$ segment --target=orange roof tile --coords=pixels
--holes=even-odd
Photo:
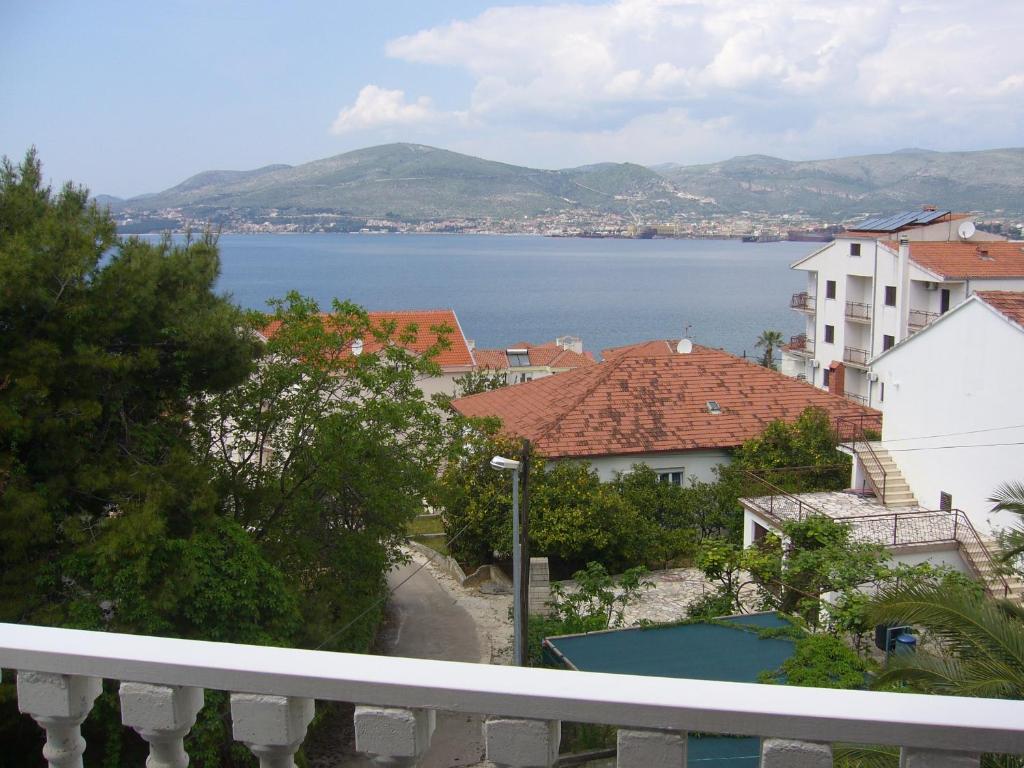
[[[1019,325],[1024,326],[1024,292],[1006,291],[980,291],[976,293],[980,299],[994,308],[1002,314]]]
[[[424,353],[437,343],[440,335],[435,329],[445,326],[451,330],[446,333],[446,338],[450,344],[449,348],[441,351],[433,360],[442,368],[469,369],[474,367],[473,357],[454,311],[450,309],[426,310],[374,311],[368,313],[371,325],[381,329],[385,323],[394,322],[396,325],[396,334],[400,335],[410,326],[416,326],[415,337],[407,346],[411,352]],[[373,339],[364,339],[364,352],[373,354],[383,347]],[[270,338],[280,327],[280,321],[272,321],[263,331],[263,337]],[[321,317],[328,318],[329,314],[325,313]]]
[[[734,447],[761,433],[766,425],[776,419],[795,420],[808,405],[826,408],[832,416],[871,416],[874,422],[867,425],[880,428],[882,414],[725,352],[694,345],[691,354],[677,354],[674,342],[658,341],[604,351],[605,362],[573,371],[455,400],[453,406],[466,416],[498,416],[507,432],[531,439],[540,452],[550,457],[586,457]],[[708,414],[707,403],[711,399],[720,403],[721,415]]]
[[[921,266],[948,279],[962,279],[978,277],[1001,278],[1024,277],[1024,242],[1016,241],[954,242],[913,241],[909,243],[911,260]],[[899,244],[894,241],[888,241],[884,244],[892,250],[898,250]]]

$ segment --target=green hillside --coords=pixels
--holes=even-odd
[[[902,209],[928,203],[965,210],[1024,210],[1024,149],[950,153],[903,150],[891,154],[799,162],[764,156],[739,157],[719,163],[693,166],[661,165],[656,170],[631,163],[604,163],[560,170],[534,169],[492,161],[417,144],[391,144],[363,149],[296,166],[274,165],[250,171],[210,171],[199,174],[166,191],[125,200],[103,199],[115,207],[146,212],[176,207],[198,217],[225,210],[324,212],[353,217],[383,217],[414,221],[460,218],[507,218],[586,210],[640,217],[667,216],[682,212],[728,213],[746,210],[779,213],[799,211],[837,217]]]

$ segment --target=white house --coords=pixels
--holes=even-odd
[[[479,370],[503,374],[507,384],[520,383],[597,364],[590,352],[584,352],[581,338],[573,336],[562,336],[551,342],[538,345],[525,342],[501,349],[473,349],[473,355]]]
[[[783,521],[819,513],[850,523],[857,536],[886,545],[896,561],[913,564],[924,560],[949,565],[980,578],[995,596],[1024,594],[1024,583],[998,576],[994,564],[993,536],[1002,528],[1021,522],[1014,513],[993,513],[989,498],[1002,482],[1024,480],[1024,309],[1024,291],[978,291],[918,332],[875,357],[871,367],[873,399],[884,413],[880,442],[853,441],[848,447],[855,458],[851,486],[859,492],[788,495],[768,491],[763,497],[745,499],[745,541],[748,545],[769,530],[778,531]],[[1002,243],[1001,247],[1021,249],[1021,243]],[[989,281],[971,279],[972,285]]]
[[[945,212],[938,223],[917,225],[864,222],[856,231],[845,232],[832,242],[791,266],[807,273],[807,288],[791,298],[791,307],[805,317],[805,332],[793,338],[783,351],[782,371],[871,407],[879,405],[879,393],[869,372],[873,360],[880,354],[925,327],[976,290],[1024,290],[1024,243],[990,239],[997,236],[975,230],[969,219]],[[954,239],[937,239],[948,235],[952,230]]]
[[[588,461],[603,481],[612,479],[616,472],[628,472],[634,464],[644,463],[659,473],[664,481],[682,485],[691,477],[712,482],[716,465],[729,463],[732,449],[757,436],[775,419],[794,421],[809,405],[824,408],[830,415],[865,419],[870,426],[880,427],[881,414],[731,354],[689,343],[660,340],[603,351],[603,362],[565,373],[458,399],[452,405],[465,416],[499,416],[506,432],[530,439],[538,451],[549,459]]]
[[[880,355],[873,364],[880,407],[885,413],[881,444],[919,501],[932,508],[956,507],[965,511],[979,529],[987,531],[1020,522],[1012,513],[993,514],[988,499],[999,484],[1024,478],[1024,292],[979,291],[920,333]]]

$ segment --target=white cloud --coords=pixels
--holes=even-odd
[[[460,69],[472,78],[460,124],[478,129],[450,135],[463,148],[496,145],[498,158],[517,153],[557,154],[558,142],[575,161],[616,158],[646,161],[708,159],[709,150],[723,157],[741,152],[772,152],[796,158],[922,144],[938,148],[1020,144],[1024,135],[1024,48],[1017,39],[1024,24],[1024,1],[990,0],[967,23],[960,0],[611,0],[605,3],[494,7],[475,16],[391,40],[387,54],[413,64]],[[407,103],[402,93],[366,86],[354,106],[342,111],[334,127],[336,132],[362,127],[444,121],[427,100]]]
[[[340,110],[331,127],[333,133],[338,134],[381,127],[420,124],[438,119],[439,114],[433,107],[429,97],[420,97],[416,102],[408,103],[402,90],[389,90],[370,84],[361,89],[353,105]]]

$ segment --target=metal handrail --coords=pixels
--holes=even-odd
[[[852,319],[867,320],[871,319],[872,304],[861,302],[846,301],[845,316]]]
[[[850,363],[858,365],[868,365],[870,357],[870,352],[867,350],[851,347],[844,347],[844,361]]]
[[[814,346],[815,342],[813,338],[809,338],[806,334],[800,334],[791,336],[789,344],[789,351],[794,352],[812,354],[814,353]]]
[[[803,521],[807,515],[824,515],[821,510],[809,504],[801,498],[782,489],[754,472],[747,470],[743,470],[743,474],[769,490],[767,508],[760,505],[762,510],[777,520],[781,521],[785,518],[776,513],[776,496],[786,500],[792,505],[796,506],[797,514],[796,521]],[[823,469],[816,466],[814,469]]]
[[[814,311],[814,307],[815,297],[805,291],[796,293],[791,296],[790,307],[793,309]]]
[[[886,498],[887,473],[882,465],[880,459],[868,440],[864,430],[864,416],[855,419],[840,416],[836,418],[836,432],[841,440],[843,434],[842,425],[848,423],[853,427],[854,431],[849,441],[851,449],[864,464],[864,458],[857,448],[858,442],[863,442],[867,449],[868,454],[882,478],[881,488],[877,483],[865,464],[865,476],[884,506]]]

